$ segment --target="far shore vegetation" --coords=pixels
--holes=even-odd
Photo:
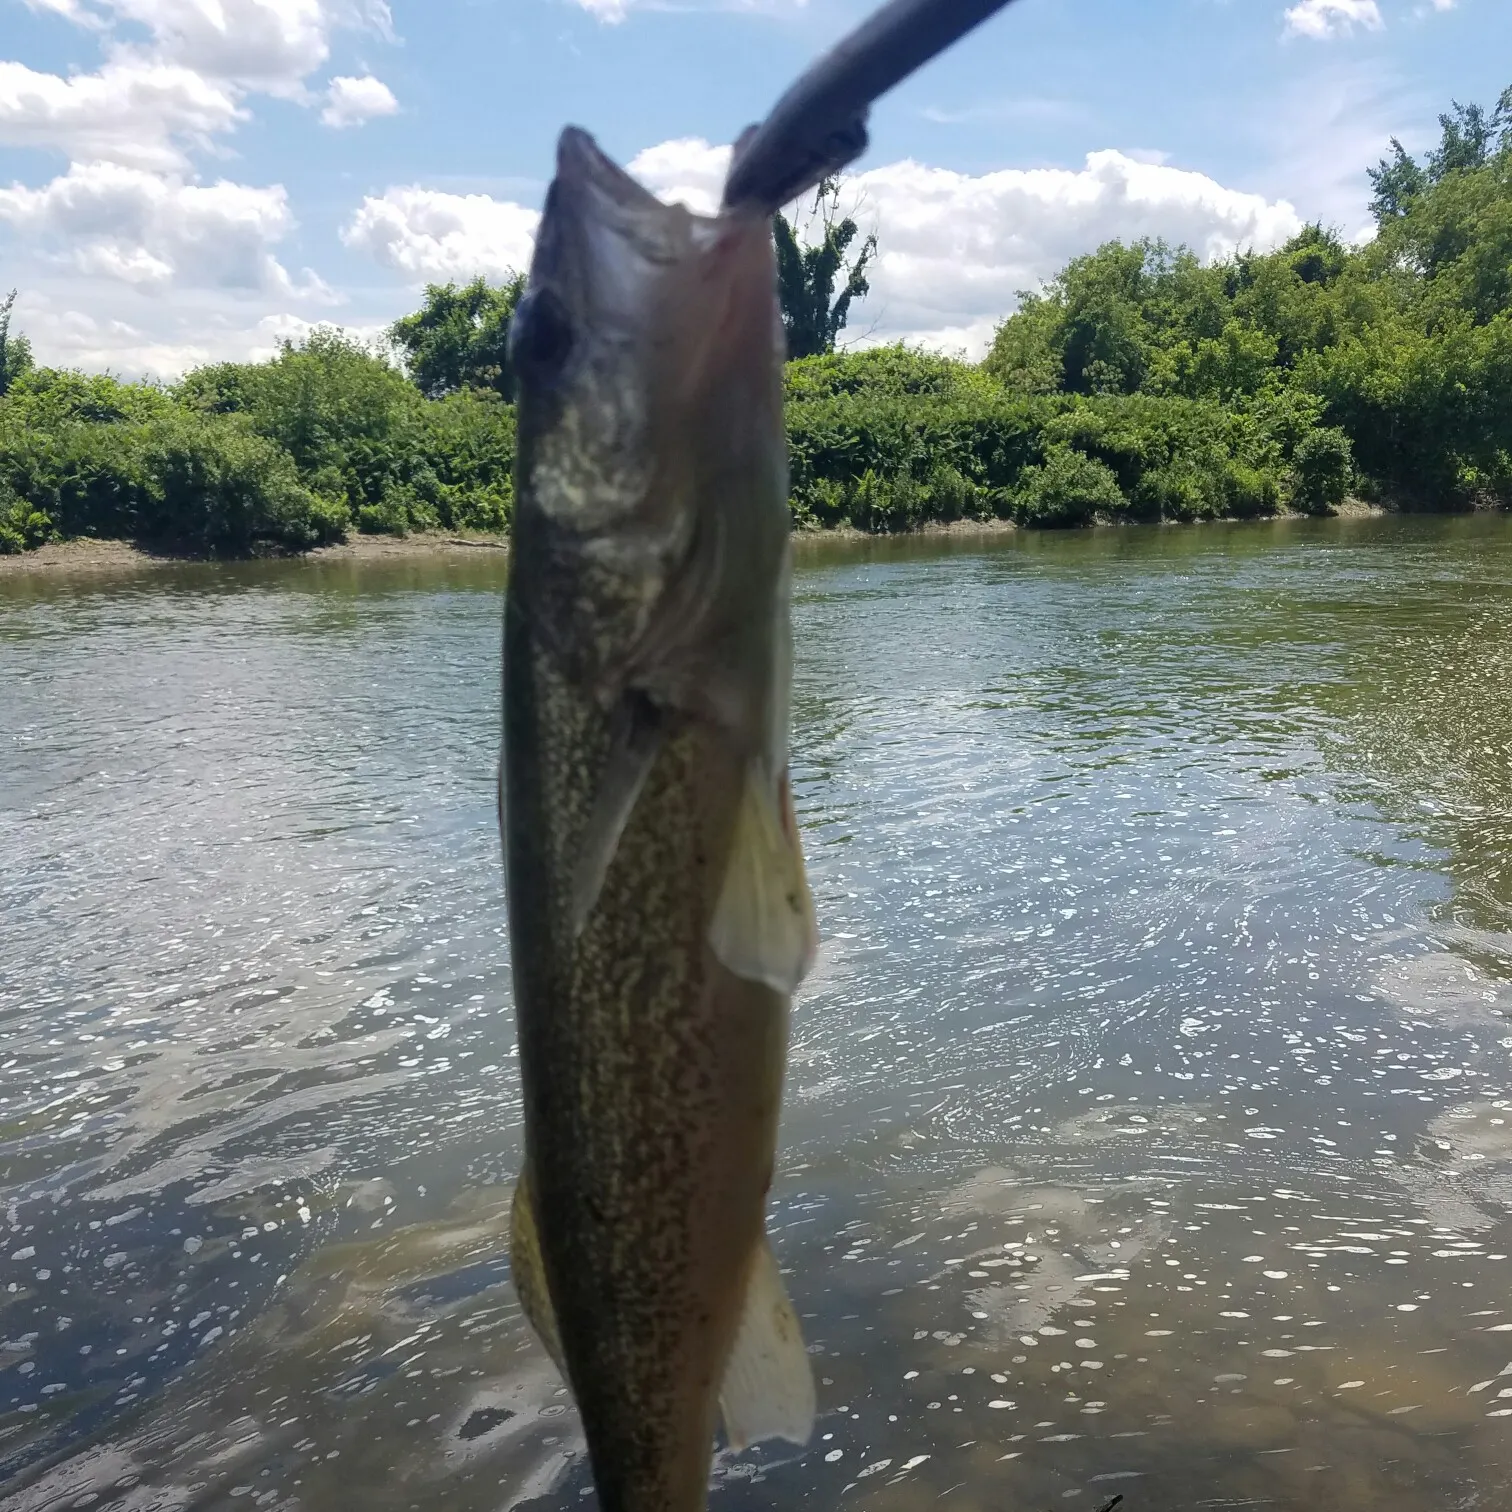
[[[840,213],[837,186],[822,187],[810,236],[777,224],[781,295],[789,348],[787,410],[795,526],[889,532],[966,519],[1045,527],[1333,512],[1350,496],[1398,510],[1512,509],[1512,88],[1491,108],[1456,104],[1442,118],[1441,143],[1419,161],[1399,145],[1369,173],[1378,234],[1358,247],[1313,224],[1273,253],[1242,252],[1213,264],[1159,242],[1111,243],[1073,261],[1003,321],[979,365],[896,346],[846,352],[835,347],[866,285],[877,242]],[[213,363],[166,385],[38,366],[0,298],[0,553],[76,538],[133,540],[204,555],[297,551],[359,533],[503,532],[512,516],[515,425],[505,343],[522,280],[429,287],[421,310],[394,323],[385,352],[322,329],[263,363]]]

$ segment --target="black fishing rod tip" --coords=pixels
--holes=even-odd
[[[890,0],[818,60],[782,96],[761,126],[746,136],[744,150],[737,149],[723,198],[726,210],[756,210],[769,215],[856,160],[869,144],[866,125],[870,108],[877,99],[1004,6],[1010,0]]]
[[[846,168],[866,151],[869,141],[865,112],[835,125],[816,138],[805,133],[802,138],[785,142],[766,141],[755,155],[743,151],[745,145],[757,138],[758,128],[748,128],[736,147],[722,200],[725,210],[755,208],[770,215],[823,180]]]

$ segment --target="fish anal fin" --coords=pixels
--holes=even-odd
[[[720,1404],[729,1443],[738,1450],[765,1439],[782,1438],[802,1446],[811,1436],[816,1410],[814,1381],[797,1316],[790,1302],[768,1240],[763,1235],[753,1261],[737,1335],[721,1386]]]
[[[726,872],[710,925],[709,942],[717,958],[736,976],[764,983],[781,993],[792,994],[811,966],[817,951],[817,928],[787,776],[784,772],[774,793],[759,764],[752,763],[747,771],[738,808]]]
[[[664,733],[658,710],[644,694],[627,693],[617,708],[608,752],[593,805],[582,837],[572,880],[571,921],[574,937],[580,933],[595,905],[627,822],[663,743]]]
[[[566,1377],[558,1328],[544,1270],[527,1164],[516,1184],[511,1210],[510,1260],[513,1284],[527,1319],[550,1356]]]

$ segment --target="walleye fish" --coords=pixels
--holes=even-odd
[[[505,635],[505,729],[501,808],[525,1110],[525,1163],[512,1210],[512,1269],[527,1316],[563,1371],[580,1410],[605,1512],[695,1512],[704,1507],[718,1417],[736,1446],[775,1435],[806,1442],[814,1413],[813,1383],[799,1328],[765,1235],[764,1208],[773,1168],[790,997],[815,955],[815,925],[787,780],[790,542],[781,388],[782,349],[770,221],[756,210],[705,217],[659,202],[602,154],[585,132],[563,132],[528,282],[509,336],[519,395],[517,491]]]

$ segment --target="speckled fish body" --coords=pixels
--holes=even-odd
[[[529,1317],[564,1371],[583,1418],[596,1485],[606,1512],[694,1512],[703,1507],[721,1406],[731,1440],[807,1436],[814,1403],[801,1339],[763,1233],[775,1149],[790,996],[813,954],[812,917],[787,787],[789,531],[781,408],[781,347],[769,226],[757,217],[703,218],[656,201],[605,158],[583,132],[564,132],[529,283],[510,338],[520,394],[517,494],[505,637],[505,732],[501,803],[526,1130],[525,1166],[514,1205],[513,1274]]]

